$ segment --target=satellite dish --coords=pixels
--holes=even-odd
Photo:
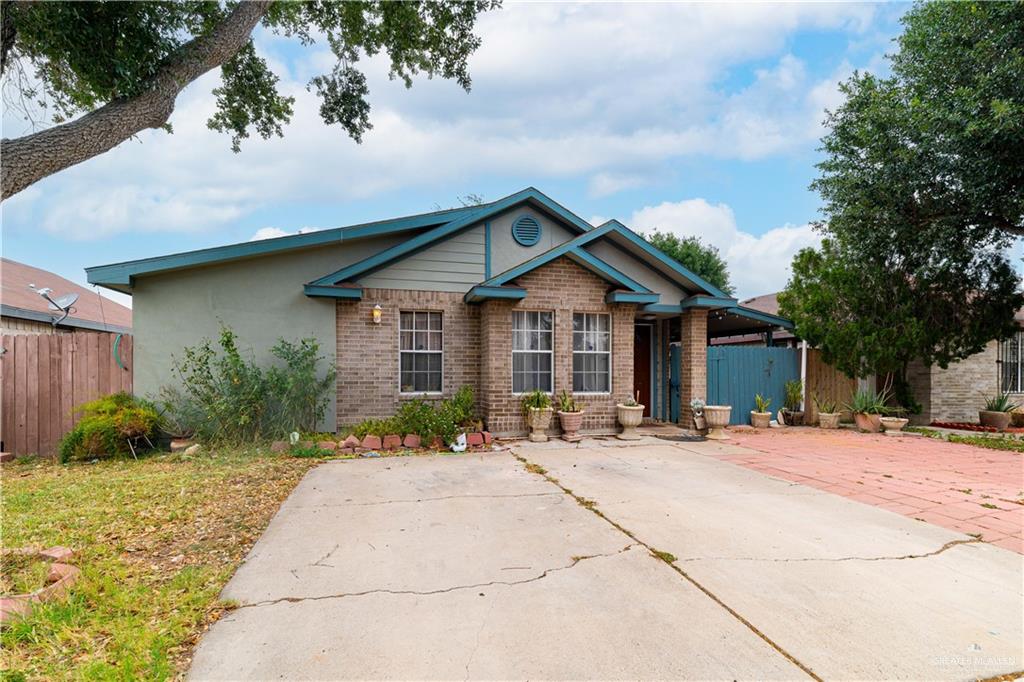
[[[64,295],[52,300],[48,298],[50,301],[48,308],[51,310],[60,311],[66,311],[70,309],[79,298],[79,293],[72,293],[70,294]]]

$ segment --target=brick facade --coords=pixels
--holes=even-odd
[[[479,396],[480,388],[480,307],[465,304],[460,293],[386,289],[365,289],[363,299],[357,302],[339,301],[336,306],[337,342],[337,418],[339,426],[351,425],[368,418],[381,418],[393,415],[402,401],[418,397],[428,400],[438,400],[450,396],[463,385],[469,384]],[[443,313],[443,393],[439,396],[401,395],[399,387],[399,314],[402,310],[439,311]],[[372,308],[378,304],[383,308],[381,324],[372,323]]]
[[[527,297],[520,301],[488,301],[482,304],[481,329],[481,352],[486,361],[482,363],[480,401],[487,427],[497,434],[512,435],[523,434],[527,429],[520,406],[520,397],[512,393],[511,351],[513,310],[553,311],[554,315],[554,349],[553,388],[556,395],[564,389],[572,393],[572,317],[574,312],[606,313],[611,315],[612,381],[610,394],[604,395],[582,395],[578,398],[586,405],[582,431],[607,433],[616,431],[616,403],[629,396],[633,389],[633,345],[635,304],[607,304],[604,299],[609,286],[602,280],[564,257],[519,277],[517,285],[527,290]],[[557,417],[551,424],[557,431]]]
[[[978,410],[983,408],[986,400],[999,392],[998,342],[992,341],[980,352],[943,369],[936,366],[927,368],[915,362],[908,369],[908,377],[916,398],[922,405],[922,413],[914,418],[915,423],[928,423],[932,421],[978,422]],[[1024,395],[1014,394],[1014,400],[1020,403]]]
[[[692,413],[689,402],[696,397],[707,400],[707,309],[688,309],[681,315],[681,359],[679,388],[680,394],[679,400],[680,410],[679,424],[685,428],[693,428]]]

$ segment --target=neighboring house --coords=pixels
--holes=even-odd
[[[770,345],[780,347],[797,348],[799,341],[793,334],[791,329],[786,328],[782,330],[753,332],[742,334],[733,334],[712,339],[711,345],[749,345],[753,346]],[[740,305],[745,308],[775,316],[779,315],[778,293],[769,293],[741,301]]]
[[[501,435],[524,432],[519,396],[533,389],[574,392],[586,405],[585,430],[610,432],[615,426],[615,403],[637,394],[650,418],[668,419],[673,401],[682,421],[689,421],[689,400],[706,395],[706,345],[718,333],[778,328],[785,320],[745,308],[613,219],[596,228],[532,187],[492,203],[278,238],[88,268],[88,281],[133,295],[135,392],[150,395],[172,380],[172,356],[205,337],[215,338],[222,323],[231,327],[262,362],[270,362],[268,351],[278,338],[314,337],[337,370],[337,384],[324,429],[393,414],[400,403],[411,398],[440,399],[469,384],[476,392],[478,408],[489,429]],[[669,369],[669,357],[681,358],[675,373]]]
[[[0,333],[7,335],[64,333],[78,331],[107,331],[117,333],[130,333],[132,324],[132,310],[53,273],[2,257],[0,261]],[[78,298],[71,308],[70,315],[55,326],[53,322],[62,314],[49,308],[49,303],[28,285],[34,285],[37,289],[50,288],[52,298],[78,293]]]

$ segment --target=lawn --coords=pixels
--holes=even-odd
[[[83,571],[68,600],[37,607],[32,615],[3,631],[0,658],[3,679],[167,679],[183,671],[197,637],[231,605],[218,602],[218,594],[283,501],[305,473],[320,460],[276,456],[263,451],[225,450],[191,458],[170,455],[86,464],[4,464],[0,502],[3,547],[65,545],[79,552],[73,560]]]

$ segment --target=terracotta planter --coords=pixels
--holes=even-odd
[[[715,440],[722,440],[729,439],[724,430],[729,423],[731,412],[731,406],[706,405],[704,409],[704,415],[707,421],[709,432],[706,437]]]
[[[635,430],[642,422],[645,405],[627,406],[619,403],[617,406],[617,418],[623,429],[621,433],[617,434],[617,438],[624,440],[637,440],[642,436]]]
[[[530,429],[529,440],[533,442],[545,442],[549,439],[545,431],[549,428],[551,421],[553,412],[553,408],[535,408],[531,407],[528,411],[527,416],[527,424]]]
[[[561,426],[563,432],[562,439],[572,443],[578,441],[582,438],[578,433],[582,425],[584,411],[574,412],[565,412],[559,411],[558,413]]]
[[[882,427],[886,433],[899,433],[909,422],[909,420],[905,418],[891,417],[881,417],[880,422]]]
[[[823,429],[837,429],[840,422],[841,413],[819,413],[819,427]]]
[[[1000,412],[984,410],[979,411],[979,421],[981,425],[995,428],[999,431],[1005,431],[1010,424],[1011,416],[1010,412]]]
[[[750,417],[751,425],[755,428],[770,428],[771,412],[764,412],[750,411]]]
[[[861,432],[877,433],[881,431],[881,414],[854,413],[854,420],[857,427]]]

